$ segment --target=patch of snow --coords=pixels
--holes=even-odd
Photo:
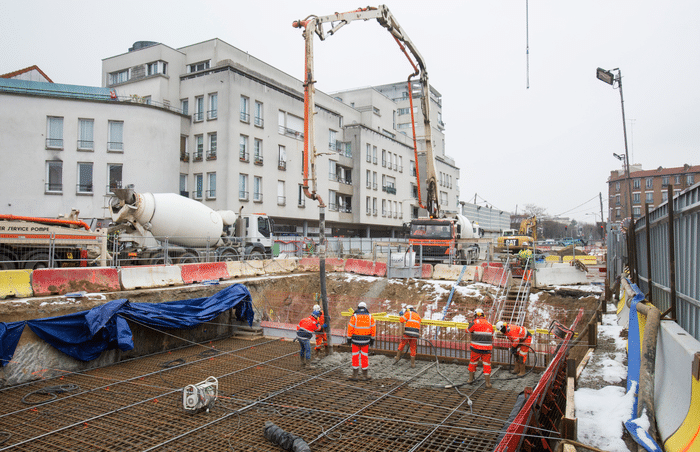
[[[629,418],[633,406],[635,386],[629,392],[625,393],[625,388],[616,386],[607,386],[600,389],[581,388],[575,391],[576,416],[578,420],[578,441],[611,452],[628,452],[629,450],[622,438],[624,421]]]

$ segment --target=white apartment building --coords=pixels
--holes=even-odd
[[[25,171],[32,190],[26,196],[14,192],[4,177],[0,187],[11,199],[0,211],[20,215],[55,216],[68,206],[81,208],[81,219],[105,219],[105,198],[111,186],[133,184],[136,191],[177,192],[198,200],[213,209],[268,213],[275,221],[277,232],[317,234],[318,203],[303,196],[303,82],[220,40],[214,39],[176,49],[160,43],[138,42],[128,52],[102,60],[102,88],[82,87],[62,88],[70,94],[43,93],[34,85],[32,93],[17,93],[5,88],[0,78],[0,119],[4,125],[21,111],[21,129],[0,126],[0,136],[17,149],[31,149],[32,161],[18,161],[16,170]],[[415,156],[410,135],[398,130],[401,104],[374,87],[329,95],[316,91],[317,192],[326,204],[327,235],[388,237],[400,235],[403,224],[419,214]],[[445,194],[444,210],[456,210],[458,170],[444,154],[444,134],[434,135],[440,149],[438,165]],[[79,143],[84,138],[85,120],[93,120],[93,150],[82,150]],[[61,158],[63,190],[58,194],[49,190],[56,179],[53,163]],[[55,119],[62,118],[63,149],[53,149]],[[92,164],[93,195],[83,193],[85,164]],[[115,152],[111,135],[120,129],[116,123],[121,123],[123,152]],[[120,179],[110,165],[120,165]],[[35,169],[39,155],[45,168]],[[441,115],[439,105],[433,115]]]

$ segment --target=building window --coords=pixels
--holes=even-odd
[[[108,187],[107,193],[113,193],[114,189],[118,188],[122,188],[122,164],[108,164]]]
[[[370,170],[366,170],[366,188],[371,188],[371,172]]]
[[[249,109],[249,100],[246,96],[241,96],[240,101],[240,119],[242,122],[249,123],[249,116],[250,118]]]
[[[646,178],[645,183],[645,187],[650,189],[653,188],[653,178]]]
[[[636,217],[640,217],[641,215],[641,207],[633,207],[633,216]]]
[[[109,135],[107,149],[108,151],[117,152],[123,152],[124,146],[123,139],[123,135],[124,121],[109,121],[108,123]]]
[[[183,173],[181,173],[179,177],[179,184],[180,194],[181,196],[189,198],[188,185],[187,186],[188,179],[188,175]]]
[[[371,146],[368,142],[366,145],[366,162],[371,162]]]
[[[666,191],[662,191],[662,202],[666,202],[668,199],[668,192]]]
[[[286,165],[287,159],[286,154],[286,150],[285,146],[281,145],[279,145],[278,150],[278,169],[283,171],[286,170]]]
[[[679,175],[675,175],[674,178],[674,184],[676,185],[680,185],[681,180],[681,176]]]
[[[248,199],[249,194],[248,189],[248,175],[246,174],[239,174],[239,200],[247,201]]]
[[[195,135],[195,150],[193,156],[193,161],[201,161],[203,158],[203,150],[204,148],[203,135]]]
[[[254,121],[254,125],[258,127],[264,127],[263,112],[263,103],[256,100],[255,105],[255,109],[254,114],[255,112]]]
[[[386,217],[387,213],[386,208],[386,200],[384,199],[382,199],[382,209],[381,213],[382,217]]]
[[[382,149],[382,167],[386,167],[387,162],[386,157],[386,150]]]
[[[303,185],[299,184],[298,187],[298,207],[304,207],[305,205],[305,201],[306,197],[304,193]]]
[[[53,117],[49,116],[47,119],[47,128],[46,149],[63,149],[63,117]]]
[[[399,156],[398,159],[398,170],[401,174],[403,171],[403,163],[402,156]]]
[[[639,178],[635,178],[634,180],[633,178],[633,188],[635,189],[639,189],[641,185],[641,180]]]
[[[281,180],[278,180],[277,191],[277,205],[283,206],[286,205],[285,186],[285,181]]]
[[[109,74],[109,84],[111,85],[123,83],[129,80],[130,69],[124,69],[124,70],[113,72]]]
[[[662,186],[665,187],[669,185],[670,180],[670,176],[663,176],[662,179]]]
[[[620,191],[620,183],[618,180],[615,184],[615,191]]]
[[[207,119],[210,120],[217,119],[218,115],[218,94],[216,93],[213,93],[209,94],[209,109],[207,115]]]
[[[411,184],[411,189],[410,187],[411,197],[415,199],[419,198],[418,197],[418,194],[417,185],[412,183]]]
[[[377,216],[378,212],[377,207],[377,199],[375,196],[372,201],[372,214],[373,216]]]
[[[94,150],[93,132],[94,130],[94,119],[79,119],[79,136],[78,140],[77,145],[78,150]]]
[[[189,162],[188,143],[188,137],[185,135],[181,135],[180,138],[180,160],[183,162]]]
[[[181,108],[182,114],[186,115],[190,114],[188,113],[189,105],[189,100],[187,99],[181,99]]]
[[[77,193],[82,194],[91,194],[93,191],[93,164],[89,162],[78,162],[78,174]]]
[[[249,161],[248,138],[247,136],[243,135],[240,136],[239,153],[239,160],[244,162],[248,162]]]
[[[167,62],[161,61],[155,61],[157,62],[147,63],[147,75],[149,76],[159,74],[166,74],[167,70]]]
[[[263,200],[262,185],[262,177],[258,176],[254,176],[254,196],[253,200],[256,202],[262,202]]]
[[[620,205],[620,195],[616,195],[615,198],[615,203],[616,205]]]
[[[654,203],[653,202],[653,192],[646,192],[645,202],[648,204]]]
[[[640,197],[641,199],[640,193],[636,192],[638,193],[633,193],[633,204],[640,204]]]
[[[206,155],[207,160],[215,160],[217,156],[217,132],[213,132],[208,134],[208,144],[207,157]]]
[[[411,172],[411,176],[416,177],[416,168],[415,161],[410,160]]]
[[[336,131],[332,130],[329,130],[329,150],[335,151],[337,150],[336,137]]]
[[[694,180],[694,174],[690,174],[686,175],[686,182],[688,186],[692,185],[695,183]]]
[[[262,165],[263,163],[263,155],[262,140],[258,138],[254,139],[254,163],[258,165]]]
[[[210,65],[210,61],[202,61],[204,62],[193,63],[195,64],[190,64],[188,67],[188,71],[189,73],[196,72],[204,70],[209,69]]]
[[[621,210],[620,208],[616,208],[615,210],[615,214],[616,218],[620,218],[621,216]]]
[[[440,192],[440,204],[446,207],[448,206],[448,197],[447,192],[441,191]]]
[[[372,187],[375,191],[376,190],[378,189],[377,180],[377,172],[373,172],[372,177]]]
[[[377,165],[377,147],[375,146],[373,146],[372,160],[373,164]]]
[[[201,174],[194,174],[195,187],[194,196],[195,199],[201,200],[203,196],[203,175]]]
[[[196,122],[203,121],[204,117],[204,100],[203,96],[199,96],[195,97],[195,111],[193,116],[193,120]]]
[[[62,193],[62,161],[46,161],[46,179],[45,192],[50,193]]]
[[[210,172],[212,173],[207,173],[207,184],[208,188],[206,194],[207,199],[216,199],[216,173],[214,172]]]

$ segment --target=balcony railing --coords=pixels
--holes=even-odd
[[[367,155],[366,158],[366,162],[370,163],[371,161],[371,155]]]
[[[78,150],[94,150],[94,143],[93,141],[83,140],[78,140],[77,142],[77,146]]]
[[[329,180],[337,182],[338,181],[338,177],[337,174],[333,173],[329,173]]]
[[[111,152],[123,152],[123,142],[115,142],[111,141],[107,143],[107,150]]]
[[[61,138],[47,138],[46,141],[46,148],[55,149],[63,149],[63,139]]]
[[[378,212],[378,211],[377,209],[373,209],[373,216],[377,216]]]
[[[387,166],[387,162],[386,159],[382,159],[382,167],[386,167]]]
[[[396,188],[393,186],[383,186],[382,189],[382,191],[386,192],[389,194],[396,194]]]
[[[193,155],[193,161],[202,161],[203,157],[203,155],[202,151],[196,151]]]
[[[181,189],[180,194],[180,196],[184,197],[189,198],[190,195],[189,191],[182,191]]]
[[[377,157],[375,157],[377,156],[373,157],[373,164],[375,164],[376,166],[377,162]]]
[[[217,154],[216,150],[208,150],[206,154],[206,159],[209,160],[214,160],[217,158]]]
[[[329,211],[338,211],[338,205],[335,203],[329,203],[329,207],[328,205]]]
[[[193,113],[193,120],[194,122],[198,122],[203,121],[204,115],[203,111],[201,111]]]
[[[180,160],[183,162],[189,162],[189,153],[185,152],[181,152],[180,156]]]
[[[250,121],[250,116],[249,114],[244,112],[240,112],[240,120],[245,123],[249,123]]]
[[[284,160],[279,160],[278,163],[278,169],[281,170],[286,170],[286,161]]]
[[[207,116],[208,120],[218,119],[218,110],[210,110],[207,112]]]
[[[263,156],[261,155],[255,155],[254,158],[254,164],[257,165],[263,165]]]
[[[304,136],[303,132],[300,132],[280,125],[278,131],[279,129],[279,133],[299,140],[303,140]]]
[[[398,170],[401,174],[403,171],[403,166],[399,165],[401,166],[398,166]]]
[[[239,155],[239,160],[245,162],[249,162],[249,154],[248,152],[244,150],[240,150]]]
[[[239,190],[239,200],[246,201],[248,201],[249,197],[249,192]]]
[[[46,183],[45,186],[45,192],[59,193],[62,192],[62,183]]]
[[[122,188],[122,184],[120,180],[119,182],[113,182],[106,186],[106,192],[107,194],[111,194],[114,193],[114,190],[120,188]]]
[[[264,127],[264,122],[263,118],[259,117],[255,117],[254,120],[254,125],[258,127]]]
[[[261,193],[254,193],[254,194],[253,198],[254,202],[258,202],[259,203],[263,201],[263,194]]]
[[[92,183],[89,183],[85,184],[77,184],[76,187],[76,192],[79,193],[93,193],[93,187]]]
[[[286,205],[286,197],[282,196],[278,196],[277,199],[277,205],[282,206]]]
[[[375,191],[376,189],[377,191],[378,185],[375,181],[373,184],[373,188]]]
[[[206,190],[205,194],[207,199],[216,199],[216,190],[214,189],[212,190]]]
[[[194,199],[202,199],[202,191],[200,188],[193,193]]]

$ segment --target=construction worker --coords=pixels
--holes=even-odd
[[[491,366],[491,357],[493,345],[493,327],[485,317],[482,309],[478,308],[475,311],[475,317],[473,321],[468,324],[468,330],[471,334],[470,353],[470,361],[468,366],[469,376],[468,383],[473,383],[476,369],[478,361],[481,360],[483,364],[483,372],[485,379],[485,388],[492,388],[490,380]]]
[[[320,354],[321,350],[325,350],[327,354],[328,347],[327,340],[327,335],[325,331],[326,326],[324,319],[324,315],[319,304],[313,305],[313,312],[318,313],[318,323],[322,325],[321,330],[314,332],[315,338],[314,356],[318,356]]]
[[[348,324],[347,333],[347,344],[352,346],[352,362],[353,374],[349,379],[353,381],[359,380],[359,369],[362,368],[362,380],[368,380],[372,379],[368,374],[369,359],[368,356],[369,347],[374,345],[376,333],[376,327],[375,320],[368,311],[365,302],[360,302],[357,307]]]
[[[398,347],[397,353],[394,364],[398,363],[405,352],[403,347],[409,346],[410,348],[411,368],[415,368],[415,359],[417,347],[417,341],[420,336],[421,317],[417,313],[413,305],[406,306],[406,310],[401,312],[400,322],[403,327],[403,335]]]
[[[300,345],[300,360],[303,367],[308,368],[310,363],[311,357],[310,339],[313,337],[314,332],[319,330],[321,327],[319,320],[320,311],[313,311],[310,316],[302,319],[297,326],[297,334],[296,338]]]
[[[499,320],[496,325],[496,329],[506,336],[510,342],[511,348],[511,353],[515,358],[516,363],[511,373],[516,374],[520,377],[524,376],[526,373],[525,365],[527,358],[529,347],[532,341],[532,337],[529,331],[523,326],[511,325]]]

